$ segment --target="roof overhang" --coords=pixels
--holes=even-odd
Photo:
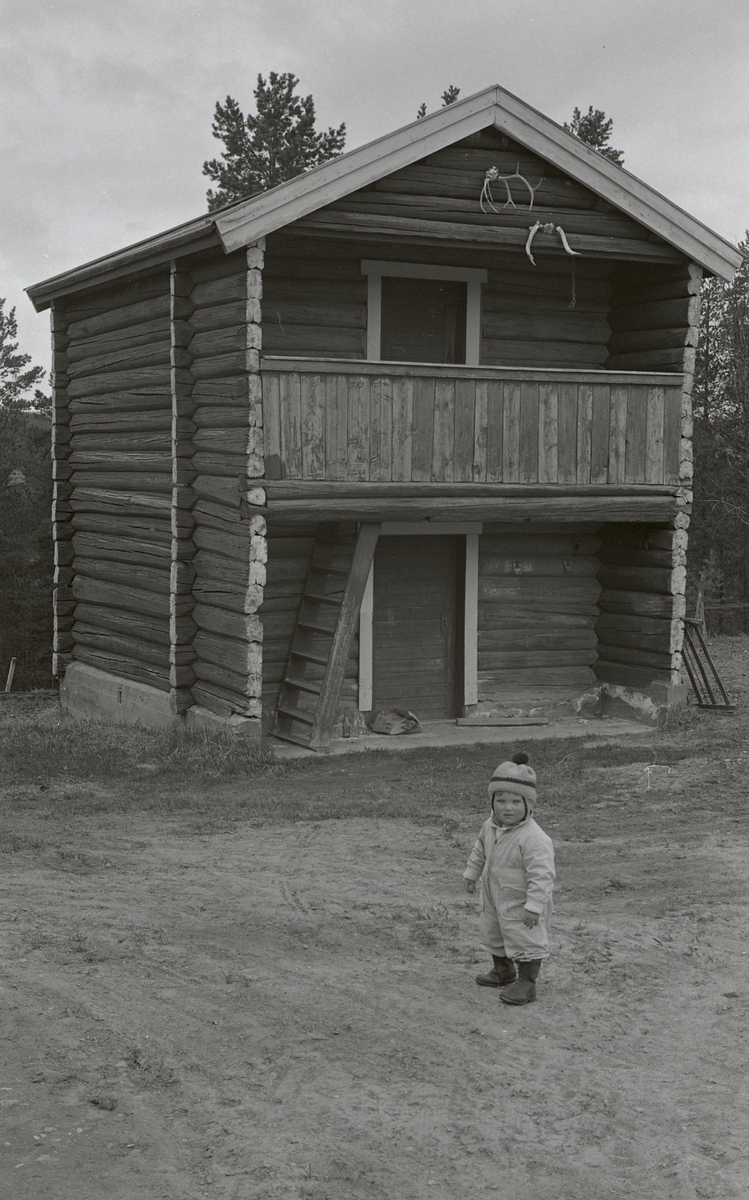
[[[47,307],[55,296],[77,291],[212,245],[221,245],[228,254],[291,224],[337,200],[485,128],[494,127],[575,179],[710,273],[729,281],[742,261],[742,254],[730,243],[623,168],[618,166],[515,96],[496,85],[446,107],[257,196],[188,223],[30,287],[27,291],[38,311]]]

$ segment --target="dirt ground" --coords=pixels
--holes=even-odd
[[[537,817],[556,842],[558,875],[551,961],[541,974],[537,1003],[511,1009],[473,979],[488,960],[480,945],[474,899],[462,891],[461,870],[486,812],[485,781],[498,760],[497,748],[354,756],[299,764],[251,779],[196,780],[179,791],[147,760],[115,783],[46,770],[3,784],[0,1081],[0,1195],[11,1200],[259,1200],[274,1197],[310,1200],[452,1200],[465,1195],[523,1200],[605,1200],[609,1197],[721,1198],[749,1196],[749,1099],[746,1088],[749,982],[746,736],[749,729],[749,642],[724,638],[715,647],[741,705],[735,717],[692,712],[677,728],[605,745],[576,741],[533,744],[540,794]]]

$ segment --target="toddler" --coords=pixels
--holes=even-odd
[[[500,999],[507,1004],[522,1005],[535,1000],[535,984],[543,960],[548,958],[548,924],[552,909],[552,891],[555,878],[553,843],[532,817],[536,794],[536,773],[528,764],[528,755],[518,751],[511,761],[501,763],[494,772],[488,788],[492,812],[482,827],[468,861],[464,876],[466,891],[474,894],[476,883],[480,878],[480,934],[493,959],[493,968],[475,978],[478,985],[501,988]]]

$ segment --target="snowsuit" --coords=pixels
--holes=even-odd
[[[529,813],[524,820],[513,826],[504,827],[496,823],[493,815],[486,820],[468,860],[464,878],[474,881],[481,879],[479,903],[481,938],[491,954],[523,962],[549,958],[548,927],[552,909],[552,891],[555,878],[553,843]],[[523,924],[524,910],[539,914],[539,923],[532,928]]]

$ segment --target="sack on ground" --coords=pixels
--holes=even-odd
[[[372,730],[377,733],[392,735],[416,733],[421,732],[421,727],[415,714],[407,710],[394,708],[395,709],[378,712],[373,722]]]

